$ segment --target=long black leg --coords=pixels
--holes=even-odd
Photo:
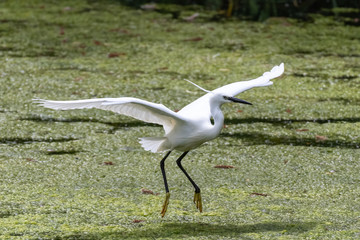
[[[171,151],[169,151],[164,157],[161,161],[160,164],[162,174],[164,182],[166,193],[170,192],[169,191],[168,185],[166,177],[165,168],[165,162],[166,158],[170,155]]]
[[[200,189],[196,184],[191,178],[184,168],[183,167],[181,163],[182,159],[186,156],[189,151],[186,151],[178,158],[176,162],[178,166],[186,176],[191,183],[195,189],[194,202],[195,203],[197,208],[202,212],[202,204],[201,200]]]
[[[182,160],[186,155],[189,151],[184,152],[179,158],[178,158],[176,162],[178,166],[183,172],[194,187],[196,193],[200,193],[200,189],[196,184],[191,178],[184,168],[183,167],[181,163]]]
[[[170,195],[167,181],[166,177],[165,168],[165,162],[166,158],[170,155],[171,151],[169,151],[164,157],[161,161],[160,164],[162,174],[164,182],[166,192],[166,196],[165,199],[161,213],[161,214],[163,218],[167,210],[167,205],[168,207]]]

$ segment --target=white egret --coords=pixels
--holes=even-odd
[[[194,202],[201,213],[202,211],[202,205],[200,189],[184,169],[181,163],[182,160],[189,151],[200,146],[203,143],[218,137],[223,127],[224,120],[224,116],[220,108],[224,103],[234,102],[246,104],[252,104],[241,99],[235,98],[236,95],[246,90],[256,87],[268,86],[274,84],[269,80],[279,77],[284,71],[284,63],[274,67],[270,72],[266,72],[260,77],[254,80],[237,82],[223,86],[212,91],[205,90],[193,83],[191,83],[208,93],[189,104],[176,113],[163,105],[131,97],[90,99],[70,101],[58,101],[35,99],[34,101],[44,107],[59,110],[64,110],[94,108],[113,111],[113,112],[129,116],[145,122],[158,124],[163,126],[165,133],[164,137],[148,137],[140,138],[140,143],[144,149],[153,152],[159,152],[168,151],[160,162],[160,165],[166,192],[166,196],[161,213],[162,217],[165,215],[169,201],[170,195],[165,172],[165,160],[173,150],[178,150],[184,152],[176,161],[178,166],[186,176],[195,189]]]

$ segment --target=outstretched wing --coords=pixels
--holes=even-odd
[[[284,64],[282,63],[278,66],[273,67],[271,71],[270,72],[266,72],[260,77],[256,79],[248,81],[244,81],[232,83],[221,87],[214,90],[211,92],[224,94],[224,95],[233,97],[244,91],[245,91],[254,87],[259,87],[268,86],[273,84],[274,83],[269,80],[271,80],[278,77],[282,75],[284,71]]]
[[[233,97],[246,90],[256,87],[268,86],[274,84],[270,80],[275,78],[281,76],[284,71],[284,64],[282,63],[278,66],[273,67],[270,72],[266,72],[260,77],[256,79],[247,81],[242,81],[229,84],[216,89],[208,93],[186,106],[177,113],[181,115],[186,115],[190,114],[194,118],[205,118],[209,119],[211,115],[210,110],[209,99],[213,93],[219,93],[224,95]]]
[[[84,109],[94,108],[113,111],[113,112],[132,117],[141,121],[163,125],[166,134],[173,128],[176,123],[180,121],[184,121],[184,119],[176,113],[161,104],[158,104],[135,98],[124,97],[122,98],[110,98],[90,99],[70,101],[58,101],[38,99],[34,99],[34,103],[35,102],[44,107],[59,110]]]

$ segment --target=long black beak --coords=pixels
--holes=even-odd
[[[252,105],[252,104],[244,100],[233,97],[229,97],[225,96],[223,97],[228,100],[233,102],[245,104]]]

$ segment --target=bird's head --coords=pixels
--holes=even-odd
[[[221,105],[225,103],[227,103],[232,102],[245,104],[252,105],[252,104],[244,100],[229,96],[224,95],[219,93],[215,93],[211,91],[205,89],[190,81],[186,79],[185,80],[202,90],[208,93],[211,93],[212,95],[211,100],[213,103],[217,103]]]
[[[227,102],[232,102],[245,104],[252,105],[251,103],[241,99],[233,97],[227,96],[222,95],[222,96],[226,103]]]
[[[211,92],[212,94],[211,98],[210,96],[210,101],[213,104],[217,105],[217,104],[221,105],[225,103],[230,103],[232,102],[245,104],[252,105],[251,103],[241,99],[229,96],[224,95],[219,93],[215,93]]]

